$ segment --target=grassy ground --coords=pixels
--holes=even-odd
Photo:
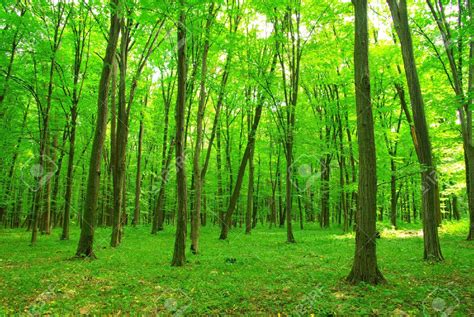
[[[368,285],[351,286],[343,281],[350,270],[354,249],[354,234],[342,234],[339,228],[324,230],[308,225],[305,230],[295,232],[297,244],[285,244],[286,230],[262,228],[256,230],[249,236],[242,234],[242,230],[231,230],[229,241],[219,241],[217,227],[203,228],[201,238],[202,253],[198,256],[188,255],[188,264],[182,268],[170,267],[174,238],[172,227],[156,236],[150,236],[148,227],[127,228],[122,246],[114,250],[108,246],[110,229],[98,229],[96,243],[97,261],[69,260],[75,251],[79,230],[74,230],[70,241],[59,241],[59,230],[49,236],[41,236],[36,247],[28,246],[29,234],[21,230],[0,230],[0,315],[12,313],[53,314],[75,313],[92,314],[162,313],[166,315],[199,314],[278,314],[307,316],[310,312],[319,315],[350,315],[359,314],[382,315],[430,315],[443,312],[461,316],[474,315],[474,243],[465,241],[468,222],[443,224],[441,242],[446,262],[439,264],[427,264],[422,261],[423,241],[416,226],[395,232],[385,229],[378,241],[379,266],[389,283],[375,287]]]

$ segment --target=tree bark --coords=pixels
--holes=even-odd
[[[235,210],[240,193],[241,188],[246,167],[250,154],[255,142],[255,138],[257,129],[259,124],[262,112],[264,103],[262,98],[257,106],[255,110],[255,113],[251,131],[249,135],[247,145],[244,152],[239,168],[236,183],[229,201],[229,205],[226,212],[223,225],[221,229],[221,233],[219,239],[223,240],[227,239],[228,231],[231,226],[232,220],[232,215]]]
[[[128,55],[130,39],[130,29],[132,24],[131,20],[122,20],[121,31],[120,57],[119,70],[118,119],[117,117],[116,143],[115,147],[116,151],[116,155],[115,160],[110,163],[114,165],[113,174],[113,211],[112,232],[110,245],[115,248],[120,244],[120,240],[122,228],[122,206],[124,199],[123,190],[125,181],[126,165],[126,150],[129,125],[129,114],[127,109],[126,92],[126,82],[128,63]]]
[[[367,0],[353,0],[355,11],[355,39],[354,58],[357,118],[358,143],[359,147],[359,179],[358,196],[359,200],[357,216],[355,256],[351,272],[347,278],[349,282],[355,284],[361,282],[376,284],[386,282],[377,266],[376,247],[376,195],[377,189],[376,166],[376,158],[374,126],[370,96],[370,82],[368,52],[368,32],[367,9]]]
[[[112,10],[108,40],[105,57],[104,56],[102,71],[99,86],[98,105],[98,109],[96,126],[92,148],[88,176],[87,191],[82,222],[81,233],[76,254],[77,257],[87,257],[96,258],[93,249],[97,204],[100,182],[101,160],[102,152],[106,134],[108,106],[108,94],[113,61],[115,55],[120,29],[120,25],[118,9],[120,0],[111,0],[110,3]]]
[[[177,197],[178,201],[177,222],[174,250],[172,262],[172,266],[183,266],[186,261],[185,250],[186,236],[187,190],[186,185],[184,135],[184,123],[185,115],[187,64],[186,49],[186,24],[185,5],[184,0],[179,0],[180,7],[178,29],[177,35],[178,55],[178,85],[176,109],[175,113],[176,127],[176,146],[175,152],[177,181]]]
[[[197,254],[199,249],[199,234],[201,223],[201,214],[202,194],[203,178],[202,180],[200,161],[203,138],[203,122],[207,98],[206,86],[207,68],[207,61],[210,43],[209,44],[210,31],[214,16],[214,3],[211,2],[206,22],[204,40],[204,44],[202,56],[201,69],[200,92],[196,126],[196,137],[193,160],[194,193],[194,203],[191,220],[191,250],[193,254]]]
[[[141,169],[142,153],[143,139],[144,129],[143,112],[142,112],[140,120],[138,140],[137,159],[137,164],[135,194],[135,205],[134,212],[133,225],[136,226],[140,221],[140,197],[141,193],[142,173]],[[148,94],[145,97],[144,107],[146,107],[148,100]]]
[[[245,233],[250,235],[252,227],[252,216],[254,204],[254,164],[253,160],[254,156],[254,148],[253,145],[249,155],[249,169],[248,180],[247,201],[245,221],[246,228]],[[249,133],[250,131],[251,114],[248,115],[248,119]]]
[[[473,79],[474,67],[472,63],[473,57],[473,38],[472,31],[469,37],[469,67],[467,68],[469,77],[467,96],[464,92],[463,81],[463,55],[464,34],[462,28],[465,27],[463,16],[467,15],[472,22],[472,5],[471,1],[457,1],[458,8],[457,30],[458,36],[453,39],[449,21],[446,20],[445,7],[440,1],[434,5],[430,0],[426,0],[432,15],[436,22],[443,41],[444,47],[449,64],[450,74],[437,49],[436,54],[441,63],[458,100],[459,106],[457,110],[461,124],[461,133],[463,140],[463,146],[465,161],[466,189],[468,200],[468,205],[471,223],[467,240],[474,240],[474,225],[472,221],[474,218],[474,186],[470,185],[474,183],[474,146],[472,140],[472,112],[471,107],[472,103]],[[422,30],[422,34],[434,45],[434,44]],[[456,49],[458,57],[456,61],[455,54]],[[467,5],[467,11],[464,6]]]
[[[70,213],[72,202],[72,195],[74,175],[74,168],[75,146],[76,133],[77,111],[77,103],[71,107],[71,124],[69,134],[69,144],[68,163],[66,181],[65,206],[63,218],[63,225],[62,229],[61,240],[69,240],[69,235]]]
[[[437,214],[439,213],[438,204],[438,186],[436,173],[433,161],[431,145],[424,109],[424,105],[414,57],[412,40],[408,23],[408,18],[406,0],[387,0],[395,27],[401,44],[402,54],[411,103],[417,143],[419,148],[418,155],[419,162],[422,166],[421,178],[422,182],[423,219],[424,253],[424,259],[432,261],[442,261],[443,257],[441,251],[438,234],[438,225]]]
[[[164,104],[164,126],[162,146],[162,155],[160,177],[160,187],[153,215],[152,228],[151,234],[155,234],[159,231],[163,230],[164,211],[165,191],[169,178],[169,168],[174,150],[175,145],[173,137],[169,145],[168,142],[169,120],[169,112],[171,104],[172,93],[175,85],[175,81],[169,84],[166,90],[164,81],[163,80],[161,85],[162,89],[162,96]]]

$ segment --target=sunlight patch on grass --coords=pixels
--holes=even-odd
[[[399,230],[389,229],[385,229],[381,232],[381,236],[382,238],[393,239],[403,239],[419,237],[423,237],[423,231],[422,229],[416,230]]]

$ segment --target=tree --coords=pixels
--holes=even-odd
[[[228,232],[232,224],[232,216],[235,210],[240,193],[247,164],[254,146],[257,131],[266,99],[263,92],[257,96],[257,104],[255,108],[252,125],[249,133],[247,143],[239,167],[236,182],[231,194],[228,207],[225,213],[219,239],[226,240],[228,235]],[[271,63],[268,63],[267,54],[273,52],[264,47],[259,58],[264,62],[260,61],[263,65],[258,71],[259,81],[261,76],[265,83],[265,85],[269,85],[273,77],[277,60],[276,51],[274,54]],[[269,74],[265,73],[269,68]]]
[[[40,96],[41,94],[38,90],[38,83],[36,79],[36,88],[34,92],[39,114],[41,118],[39,122],[40,139],[39,150],[39,165],[46,173],[50,173],[53,167],[50,157],[50,138],[51,112],[57,56],[58,51],[62,41],[63,33],[69,17],[69,12],[65,3],[61,1],[52,7],[52,17],[50,21],[44,15],[42,20],[45,25],[50,50],[50,58],[47,87],[46,100],[42,101]],[[50,234],[51,230],[51,183],[50,179],[40,178],[37,190],[35,193],[35,205],[33,209],[32,231],[31,244],[34,245],[37,239],[38,226],[41,225],[41,229],[43,233]],[[49,34],[49,22],[52,23],[53,34]],[[36,59],[35,61],[35,69],[36,67]]]
[[[122,6],[120,0],[110,0],[110,6],[111,10],[110,25],[106,51],[103,63],[99,86],[97,118],[92,148],[88,175],[87,188],[80,239],[76,253],[76,257],[86,257],[95,258],[93,247],[96,217],[97,202],[98,198],[100,181],[101,159],[106,133],[108,106],[108,98],[110,81],[120,30],[119,8]]]
[[[69,136],[69,146],[67,172],[65,196],[64,214],[63,217],[61,240],[69,240],[69,234],[70,214],[72,203],[72,199],[74,175],[74,167],[76,140],[76,135],[78,111],[78,105],[83,92],[84,82],[88,68],[91,28],[90,21],[91,18],[89,12],[82,3],[77,9],[73,7],[70,21],[74,36],[74,55],[73,78],[73,84],[72,93],[65,82],[64,84],[65,92],[69,97],[71,102],[70,110]],[[83,23],[77,23],[75,17],[80,17]]]
[[[192,212],[191,231],[191,250],[194,254],[198,254],[199,244],[199,230],[201,223],[201,210],[203,183],[202,172],[200,164],[200,160],[203,138],[203,123],[204,115],[207,99],[206,86],[207,64],[210,42],[210,32],[213,21],[217,12],[214,11],[214,1],[209,6],[205,25],[203,51],[201,59],[201,74],[198,111],[197,112],[195,145],[193,159],[194,195],[194,203]]]
[[[439,213],[438,196],[438,186],[435,168],[433,161],[431,145],[426,119],[422,94],[414,57],[412,40],[408,23],[407,5],[405,0],[387,0],[391,13],[393,21],[400,43],[413,114],[417,148],[417,155],[422,168],[421,175],[422,187],[423,220],[424,254],[424,259],[432,261],[442,261],[443,257],[441,251],[438,234],[438,228],[437,213]]]
[[[173,136],[169,141],[169,115],[174,89],[176,85],[176,76],[174,76],[174,63],[169,68],[170,75],[167,81],[163,78],[160,78],[161,85],[161,93],[164,106],[164,126],[163,130],[162,153],[160,176],[160,185],[153,214],[152,227],[151,233],[155,234],[159,231],[163,230],[164,212],[165,189],[170,175],[170,167],[175,145]]]
[[[22,19],[28,11],[28,7],[21,2],[17,2],[13,8],[11,13],[15,13],[16,9],[19,9],[19,21],[15,21],[16,27],[13,32],[13,35],[11,41],[11,46],[9,49],[10,58],[9,56],[8,62],[5,73],[5,76],[2,83],[3,87],[0,93],[0,107],[3,107],[3,102],[8,91],[8,87],[12,74],[13,66],[17,51],[18,47],[23,36],[22,31]],[[4,109],[0,108],[0,118],[3,118],[4,114]],[[7,31],[7,27],[2,30]]]
[[[441,0],[434,1],[426,0],[433,18],[435,20],[443,41],[443,46],[448,59],[449,71],[445,66],[440,54],[432,40],[422,31],[424,36],[427,38],[434,48],[438,58],[443,66],[445,73],[456,96],[458,104],[457,110],[461,125],[461,133],[463,141],[464,157],[466,176],[466,185],[470,218],[470,227],[467,240],[474,240],[474,184],[474,154],[474,150],[472,124],[472,96],[474,92],[474,66],[472,61],[474,53],[473,35],[471,31],[469,39],[469,49],[467,73],[468,80],[467,93],[463,85],[465,76],[463,76],[463,53],[464,43],[463,28],[467,27],[463,21],[463,16],[467,14],[472,24],[472,1],[466,1],[466,9],[462,1],[457,1],[457,12],[456,29],[457,37],[454,37],[452,28],[446,16],[445,7]]]
[[[178,78],[177,91],[177,98],[175,114],[176,127],[175,146],[176,171],[177,179],[177,197],[178,203],[177,218],[176,235],[172,262],[172,266],[183,266],[186,261],[185,251],[186,235],[186,231],[187,195],[185,165],[184,130],[187,72],[186,47],[186,17],[185,0],[179,0],[179,21],[177,25],[177,43],[178,57],[177,74]]]
[[[283,18],[279,21],[276,17],[275,26],[275,31],[277,38],[277,54],[281,69],[282,83],[284,94],[284,107],[278,106],[278,124],[281,130],[283,144],[286,161],[285,196],[286,207],[285,205],[287,229],[287,242],[292,243],[296,242],[293,235],[292,222],[292,213],[293,165],[294,155],[293,151],[297,101],[298,97],[300,69],[300,63],[302,54],[300,28],[301,30],[301,1],[292,1],[286,9]]]
[[[370,96],[370,77],[369,72],[367,0],[353,0],[355,11],[355,35],[354,58],[354,72],[357,118],[358,143],[359,147],[359,172],[358,205],[356,217],[356,244],[354,260],[352,269],[347,279],[350,283],[366,282],[372,284],[378,284],[386,282],[378,267],[376,253],[376,195],[377,191],[376,160],[374,126]]]
[[[113,171],[114,213],[112,225],[111,246],[116,247],[121,243],[122,235],[123,218],[127,215],[121,211],[126,208],[125,199],[125,184],[127,149],[131,111],[139,81],[141,77],[143,70],[149,58],[160,43],[156,44],[164,22],[164,18],[158,17],[151,27],[151,29],[140,54],[134,75],[133,75],[127,95],[127,76],[129,52],[131,50],[135,22],[133,18],[133,13],[134,9],[133,5],[127,10],[128,17],[122,21],[121,39],[119,64],[120,68],[119,85],[119,94],[118,113],[116,127],[115,149],[116,153],[115,160],[110,163],[114,165]]]
[[[142,163],[142,151],[143,143],[144,125],[143,112],[142,110],[139,126],[138,142],[137,157],[137,166],[136,179],[135,198],[134,215],[132,223],[135,226],[140,223],[140,199],[141,195],[142,173],[141,165]],[[148,102],[148,94],[146,94],[144,102],[144,107],[146,107]]]

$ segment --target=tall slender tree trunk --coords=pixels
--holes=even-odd
[[[286,147],[285,156],[286,154],[286,172],[285,177],[286,175],[285,183],[286,181],[285,187],[286,201],[285,199],[286,205],[286,211],[287,233],[287,243],[296,243],[295,239],[293,235],[292,222],[292,190],[293,186],[292,182],[293,162],[293,136],[292,138],[293,131],[290,131],[289,134],[288,139],[285,145]]]
[[[69,235],[70,213],[72,202],[72,197],[74,174],[74,168],[75,146],[76,133],[77,111],[77,103],[71,109],[71,124],[69,134],[69,142],[68,163],[66,181],[65,205],[64,210],[62,232],[61,236],[61,240],[69,240]]]
[[[396,31],[400,40],[405,72],[409,90],[416,136],[416,142],[420,151],[417,151],[419,161],[422,166],[421,178],[422,182],[423,222],[424,250],[424,259],[432,261],[442,261],[443,257],[441,251],[438,234],[438,220],[439,208],[438,199],[438,185],[436,173],[433,161],[431,145],[424,109],[424,105],[414,57],[412,40],[408,23],[407,5],[405,0],[387,0],[392,16]]]
[[[469,74],[468,83],[467,114],[468,128],[467,126],[468,135],[464,138],[469,140],[468,141],[465,147],[469,148],[468,154],[469,170],[465,170],[468,174],[467,181],[468,185],[469,213],[470,225],[467,240],[474,240],[474,145],[472,139],[472,112],[471,108],[473,103],[474,87],[474,45],[473,34],[471,31],[469,42]],[[471,25],[473,20],[473,15],[472,0],[468,0],[467,3]]]
[[[164,152],[165,154],[163,157],[160,182],[160,186],[157,199],[153,216],[152,229],[152,234],[155,234],[159,231],[163,231],[164,217],[165,190],[167,184],[170,171],[169,171],[174,150],[175,144],[173,138],[168,148],[168,153]]]
[[[225,216],[224,212],[223,199],[224,190],[223,190],[222,167],[221,142],[221,133],[220,122],[217,126],[216,137],[216,147],[217,147],[216,151],[217,185],[217,199],[218,217],[219,225],[221,229],[225,226],[224,221]]]
[[[249,161],[249,169],[248,180],[247,199],[246,214],[245,219],[246,229],[245,233],[250,235],[252,227],[252,216],[254,204],[254,160],[253,162],[254,154],[254,147],[250,150]],[[250,114],[248,117],[249,127],[250,129]]]
[[[105,56],[103,62],[101,77],[99,85],[98,106],[97,120],[91,154],[88,176],[87,191],[82,222],[81,233],[76,254],[77,257],[89,257],[94,258],[93,246],[96,217],[96,213],[100,182],[101,162],[102,152],[106,135],[108,107],[108,95],[113,62],[115,55],[120,29],[120,25],[118,8],[120,7],[120,0],[111,0],[110,5],[112,10],[107,47]]]
[[[251,224],[252,229],[256,227],[257,221],[257,217],[259,205],[260,182],[261,178],[261,171],[260,156],[258,156],[258,164],[257,183],[256,190],[255,194],[252,193],[253,200],[252,213],[252,226]],[[254,150],[252,154],[252,160],[253,162],[253,157],[255,150]]]
[[[171,104],[171,92],[172,86],[168,86],[168,90],[164,90],[164,85],[162,85],[162,92],[165,110],[164,119],[164,127],[162,147],[162,155],[160,177],[160,186],[153,215],[152,228],[151,234],[155,234],[159,231],[163,230],[164,211],[165,191],[169,178],[169,169],[174,149],[174,137],[168,145],[169,117],[169,112]]]
[[[57,166],[55,174],[55,180],[52,195],[52,207],[51,207],[53,218],[53,224],[52,222],[53,227],[58,226],[59,221],[62,217],[59,206],[58,202],[58,198],[61,181],[61,174],[62,166],[65,154],[66,154],[65,150],[66,144],[68,137],[68,129],[66,126],[63,132],[63,137],[61,147],[59,150],[60,154],[58,160],[57,158]],[[53,161],[56,161],[54,158]]]
[[[202,180],[200,161],[203,139],[203,122],[207,98],[206,86],[207,68],[207,61],[210,43],[209,45],[210,30],[214,17],[214,3],[211,1],[205,27],[204,44],[202,56],[201,69],[200,92],[196,128],[196,137],[193,160],[194,193],[194,203],[191,220],[191,250],[193,254],[197,254],[199,249],[199,238],[201,222],[201,214],[202,194],[203,178]]]
[[[397,199],[398,197],[396,187],[396,165],[395,161],[393,157],[391,157],[390,162],[391,170],[390,191],[391,194],[390,199],[390,220],[392,227],[396,229],[397,227]]]
[[[348,204],[346,199],[347,197],[345,188],[346,184],[346,175],[348,179],[348,175],[346,167],[344,145],[343,136],[342,118],[340,114],[340,108],[339,95],[337,86],[335,86],[335,91],[337,98],[338,109],[337,116],[338,127],[339,147],[339,152],[340,152],[338,161],[339,165],[340,180],[341,192],[340,196],[342,213],[343,213],[343,231],[346,232],[348,231]]]
[[[64,212],[62,219],[62,229],[61,240],[69,240],[69,230],[71,207],[73,203],[72,198],[74,175],[75,143],[79,100],[81,96],[84,83],[84,79],[86,76],[90,50],[90,36],[83,24],[74,25],[74,32],[75,36],[74,41],[74,55],[73,78],[73,87],[71,99],[69,130],[68,138],[69,140],[68,163],[67,169]],[[81,5],[79,10],[80,14],[86,12],[85,17],[80,15],[86,22],[89,16],[89,10],[84,10],[85,6]],[[81,68],[84,58],[84,54],[86,54],[85,69],[81,75]],[[75,14],[76,10],[72,9],[72,19],[77,18]],[[84,50],[87,46],[87,51]]]
[[[353,266],[347,280],[351,283],[365,282],[372,284],[382,284],[385,280],[377,266],[376,247],[376,195],[377,189],[376,166],[376,158],[374,126],[370,96],[370,82],[368,52],[368,33],[367,0],[353,0],[355,11],[355,39],[354,58],[357,118],[357,124],[359,151],[359,179],[358,196],[359,200],[357,216],[356,239],[356,245]]]
[[[52,98],[55,61],[55,57],[56,51],[54,50],[50,65],[48,91],[45,109],[41,108],[40,112],[42,120],[42,129],[40,133],[40,151],[39,164],[44,170],[45,174],[50,174],[51,165],[49,155],[49,135],[50,111]],[[40,217],[42,218],[41,227],[42,231],[47,230],[49,235],[49,228],[50,206],[50,191],[51,193],[50,179],[39,177],[38,190],[40,195],[36,195],[36,207],[33,211],[33,226],[31,242],[32,246],[36,243],[38,226],[40,222]],[[55,35],[54,45],[56,45],[56,37]],[[41,202],[44,205],[40,208]],[[58,28],[55,33],[59,32]],[[43,210],[43,214],[39,213]]]
[[[320,226],[323,228],[329,228],[330,224],[330,211],[329,207],[330,199],[330,192],[329,186],[330,176],[331,168],[330,170],[331,155],[327,154],[320,162],[321,182],[320,188],[321,200],[321,205]],[[328,140],[328,137],[325,139]]]
[[[141,193],[142,173],[141,168],[143,139],[144,129],[143,112],[142,112],[140,120],[138,140],[137,159],[137,164],[135,194],[135,201],[134,212],[133,225],[136,226],[140,221],[140,199]],[[145,97],[144,107],[146,107],[148,100],[148,93]]]
[[[185,166],[184,127],[186,95],[187,60],[186,53],[186,15],[185,0],[179,0],[180,7],[177,37],[178,49],[178,85],[176,109],[175,113],[176,127],[176,148],[175,152],[177,176],[177,203],[178,201],[176,235],[172,262],[172,266],[183,266],[186,261],[185,251],[186,235],[187,194]]]
[[[286,208],[284,208],[283,203],[283,192],[282,187],[281,166],[281,150],[279,150],[277,162],[276,173],[278,192],[278,209],[279,223],[279,227],[283,228],[285,224],[285,216]]]
[[[252,149],[255,143],[255,138],[258,127],[260,120],[264,104],[263,97],[262,98],[256,108],[251,130],[251,131],[248,137],[248,141],[239,167],[238,174],[235,186],[233,190],[225,216],[223,225],[221,229],[221,233],[219,239],[223,240],[227,239],[228,233],[232,223],[232,215],[235,210],[240,193],[241,188],[245,171],[250,155]]]
[[[130,34],[131,20],[122,20],[121,31],[122,35],[121,37],[120,52],[119,75],[118,114],[116,136],[116,155],[115,160],[110,163],[114,165],[113,174],[113,211],[112,232],[110,245],[115,248],[120,244],[120,240],[122,229],[122,206],[124,202],[124,194],[123,190],[125,181],[126,165],[126,150],[129,124],[129,120],[127,108],[126,93],[126,82],[128,63],[128,55],[130,39]]]

